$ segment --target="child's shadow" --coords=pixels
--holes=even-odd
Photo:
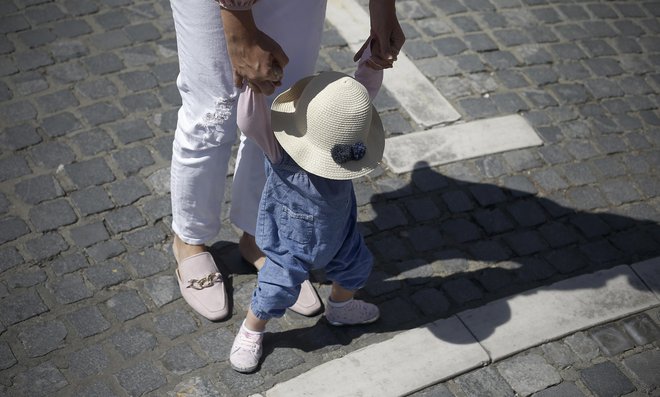
[[[411,183],[396,189],[371,195],[368,200],[372,215],[369,220],[359,223],[367,243],[376,258],[371,279],[360,295],[369,301],[379,304],[382,319],[372,325],[352,327],[332,327],[320,317],[310,326],[267,334],[264,345],[266,358],[278,348],[289,347],[308,352],[324,348],[331,350],[350,343],[365,334],[383,334],[410,329],[492,301],[543,286],[548,286],[562,279],[660,256],[660,225],[654,220],[643,219],[658,217],[653,208],[644,204],[623,205],[619,208],[638,215],[642,209],[642,216],[627,216],[604,212],[583,211],[531,193],[489,184],[460,181],[443,176],[421,163],[411,175]],[[493,317],[493,329],[509,320],[511,315],[508,305],[498,305]],[[457,336],[436,328],[436,337],[454,343],[472,343],[473,339],[457,340]],[[366,179],[355,184],[371,183]]]

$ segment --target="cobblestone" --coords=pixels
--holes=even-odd
[[[640,315],[627,319],[622,322],[623,327],[627,333],[634,341],[638,345],[644,345],[660,339],[660,329],[645,313]]]
[[[540,355],[531,354],[520,356],[506,360],[499,364],[497,368],[502,375],[517,393],[520,395],[526,396],[561,382],[561,377],[557,371],[544,360]]]
[[[579,332],[575,334],[568,337],[564,340],[578,356],[582,360],[590,360],[598,356],[600,352],[597,344],[591,339],[582,332]]]
[[[119,284],[120,283],[129,279],[129,275],[124,269],[123,265],[116,261],[110,260],[98,266],[89,267],[85,272],[86,277],[95,288],[100,289]]]
[[[79,336],[84,338],[92,336],[107,330],[111,325],[105,318],[97,307],[93,306],[88,306],[77,310],[65,316],[71,324]]]
[[[18,218],[14,217],[8,217],[0,220],[0,243],[4,243],[15,239],[19,237],[28,233],[29,231],[27,224],[22,220]]]
[[[514,225],[506,215],[504,212],[499,209],[494,209],[492,210],[482,210],[478,212],[475,212],[474,217],[482,228],[490,235],[498,234],[513,229]]]
[[[206,356],[211,360],[217,362],[225,361],[229,356],[231,348],[235,335],[227,329],[217,329],[203,334],[196,339],[197,342]]]
[[[48,114],[57,112],[69,107],[76,107],[80,104],[71,92],[67,90],[64,90],[53,93],[44,95],[37,98],[36,101],[43,113]]]
[[[74,273],[66,274],[60,278],[51,282],[50,286],[58,303],[67,304],[79,301],[83,299],[91,297],[93,293],[86,285],[81,275]]]
[[[410,297],[417,307],[427,316],[436,315],[446,313],[451,304],[444,294],[436,289],[430,288],[418,291]]]
[[[5,246],[0,249],[0,273],[12,268],[24,262],[24,260],[21,254],[13,247]],[[0,230],[4,230],[1,226]]]
[[[34,289],[29,289],[29,290],[13,293],[9,296],[3,299],[3,310],[0,314],[0,319],[2,323],[8,326],[20,322],[48,311],[48,308]]]
[[[140,198],[149,194],[149,191],[146,185],[139,178],[132,177],[119,181],[117,181],[109,185],[109,191],[117,205],[122,206],[132,204]]]
[[[30,173],[31,171],[24,158],[17,156],[12,156],[0,160],[0,181],[4,181],[10,179],[16,178]]]
[[[104,211],[113,208],[113,204],[105,190],[101,187],[97,186],[93,186],[85,189],[76,191],[72,193],[71,197],[74,204],[83,215],[89,215]]]
[[[106,79],[99,79],[95,80],[86,81],[79,83],[76,87],[79,92],[86,97],[90,99],[95,100],[101,99],[113,96],[118,93],[118,89],[110,80]]]
[[[9,345],[3,342],[4,343],[0,343],[0,369],[5,369],[10,368],[17,363],[17,361]]]
[[[114,210],[106,215],[105,221],[112,233],[116,234],[137,228],[146,224],[146,222],[143,218],[138,209],[133,206],[127,206]]]
[[[88,247],[102,241],[106,240],[110,237],[105,227],[102,222],[96,222],[96,223],[78,226],[71,229],[70,234],[73,241],[79,246],[84,247]]]
[[[97,244],[87,249],[87,253],[97,262],[103,261],[117,256],[125,252],[126,250],[124,246],[119,241],[113,240],[109,240]]]
[[[116,54],[109,52],[107,52],[85,58],[85,62],[87,67],[90,72],[97,75],[101,75],[119,71],[123,68],[123,64],[120,58]]]
[[[660,386],[660,380],[657,374],[659,373],[660,369],[660,355],[656,349],[639,353],[622,360],[625,367],[630,371],[640,380],[647,391],[659,388]]]
[[[466,278],[459,278],[447,281],[442,284],[442,289],[446,292],[449,297],[460,304],[476,300],[482,297],[482,292],[473,282]]]
[[[115,179],[114,175],[103,158],[97,158],[79,162],[77,162],[63,167],[74,184],[79,188],[83,188],[96,185],[101,185],[105,183],[111,182]]]
[[[8,277],[7,284],[8,288],[22,288],[31,287],[39,284],[43,282],[47,279],[46,273],[42,270],[38,268],[31,268],[28,270],[24,270],[18,273],[15,273]]]
[[[154,276],[145,280],[144,288],[151,299],[156,306],[160,307],[181,297],[176,279],[172,276]]]
[[[25,252],[33,259],[38,261],[51,258],[52,257],[67,249],[69,246],[59,233],[51,232],[27,241]]]
[[[154,317],[154,325],[157,332],[173,339],[186,334],[189,334],[197,330],[197,325],[192,317],[185,312],[179,309]]]
[[[611,362],[604,362],[585,369],[580,372],[580,376],[588,388],[594,393],[598,395],[622,395],[634,391],[635,387],[625,375]]]
[[[131,395],[141,395],[145,393],[156,389],[163,385],[168,381],[159,369],[150,363],[143,362],[131,367],[120,371],[115,375],[120,385]]]
[[[15,186],[15,190],[18,196],[25,202],[29,204],[37,204],[43,201],[56,198],[63,195],[64,192],[56,180],[51,176],[44,175],[22,181]]]
[[[34,163],[41,167],[48,169],[56,169],[61,165],[66,165],[74,161],[75,156],[70,147],[58,142],[44,142],[31,148],[29,152]]]
[[[73,59],[82,57],[89,54],[89,49],[81,42],[77,40],[69,40],[65,41],[61,41],[57,42],[52,45],[53,49],[53,55],[55,60],[59,62]]]
[[[569,347],[561,342],[557,341],[558,342],[552,342],[542,345],[542,349],[544,353],[545,358],[549,360],[553,364],[560,367],[562,369],[568,368],[577,361],[577,356],[572,351]]]
[[[124,291],[121,291],[117,293],[110,299],[106,302],[107,306],[111,309],[117,318],[121,321],[129,320],[147,312],[147,308],[144,303],[135,290],[128,290]]]
[[[497,396],[511,396],[514,392],[509,385],[499,373],[494,368],[489,366],[456,378],[455,381],[466,395],[489,395],[494,397]]]
[[[413,246],[416,251],[421,252],[441,248],[443,244],[443,239],[441,233],[436,228],[425,226],[421,226],[410,230],[407,234],[411,245]]]
[[[190,346],[183,344],[175,346],[166,352],[162,358],[163,366],[168,370],[176,374],[180,375],[188,373],[195,369],[203,367],[206,363],[201,357],[194,352]]]
[[[612,356],[633,348],[634,346],[633,342],[620,330],[616,327],[612,326],[605,326],[591,331],[591,336],[599,346],[601,351],[606,355]]]
[[[47,231],[59,228],[59,227],[73,223],[78,219],[73,210],[66,200],[62,199],[58,199],[37,205],[31,208],[29,212],[29,217],[32,224],[33,224],[37,231]]]
[[[157,344],[157,340],[155,336],[149,332],[140,328],[127,328],[129,329],[122,330],[115,334],[110,338],[115,348],[126,359],[133,357],[137,355],[151,350],[155,348]]]
[[[25,148],[41,142],[41,138],[38,134],[35,127],[28,124],[24,124],[4,129],[3,133],[0,137],[0,143],[5,147],[11,150],[16,150]]]
[[[21,341],[29,357],[36,357],[43,356],[52,351],[60,348],[64,346],[63,342],[68,333],[66,328],[62,322],[58,321],[48,321],[50,322],[41,323],[31,326],[20,333],[18,337]]]
[[[112,157],[124,174],[128,176],[135,174],[143,168],[150,165],[154,164],[154,161],[148,149],[141,146],[137,146],[119,151],[114,153]]]
[[[150,276],[160,272],[169,268],[173,260],[171,259],[162,252],[154,249],[146,249],[142,252],[138,252],[127,254],[126,261],[138,278],[142,278]]]
[[[68,385],[67,380],[57,368],[53,362],[48,361],[17,374],[13,380],[13,385],[12,389],[17,393],[21,394],[46,395],[52,395],[64,387]]]
[[[97,374],[102,374],[109,365],[111,360],[100,345],[96,345],[73,352],[68,356],[69,360],[69,371],[78,378],[85,378],[85,377]]]

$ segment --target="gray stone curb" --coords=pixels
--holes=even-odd
[[[318,366],[294,378],[276,385],[265,393],[267,397],[292,396],[326,396],[349,395],[372,396],[403,396],[459,375],[486,364],[498,361],[522,351],[604,323],[616,320],[660,305],[660,298],[647,286],[656,286],[660,275],[660,257],[629,266],[624,265],[560,281],[554,284],[491,302],[483,306],[401,333],[386,341],[374,344]]]

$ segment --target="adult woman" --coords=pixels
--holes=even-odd
[[[248,84],[256,91],[267,95],[276,94],[299,79],[313,73],[320,46],[327,0],[221,0],[217,3],[211,0],[171,0],[176,32],[180,71],[177,82],[182,99],[174,141],[171,174],[173,249],[178,265],[177,276],[183,297],[199,313],[212,320],[220,320],[228,315],[226,291],[216,265],[204,244],[216,235],[220,228],[220,215],[231,148],[236,138],[236,104],[243,85]],[[258,268],[263,265],[264,257],[256,245],[254,239],[257,209],[264,182],[264,155],[253,142],[242,136],[232,186],[231,222],[245,232],[238,243],[242,257]],[[370,0],[371,34],[375,38],[370,65],[375,68],[390,68],[405,40],[396,16],[394,0]],[[319,301],[311,285],[307,284],[295,309],[304,314],[311,314]]]

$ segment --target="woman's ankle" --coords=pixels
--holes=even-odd
[[[262,268],[265,263],[266,258],[264,254],[258,247],[254,236],[246,232],[245,231],[239,240],[239,251],[243,259],[254,266],[258,271]]]
[[[189,257],[206,251],[206,247],[202,244],[198,245],[189,244],[183,241],[179,236],[175,234],[172,245],[173,247],[173,252],[177,263],[182,263],[180,262]]]

